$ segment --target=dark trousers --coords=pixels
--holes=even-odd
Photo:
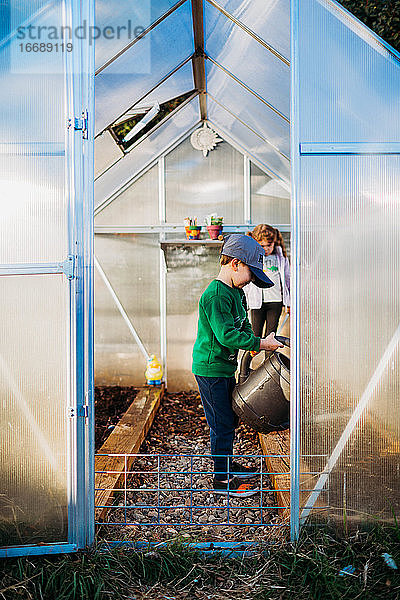
[[[233,455],[233,445],[235,430],[238,424],[238,418],[233,411],[232,406],[232,393],[236,382],[234,377],[227,378],[223,377],[205,377],[195,375],[199,389],[207,423],[210,429],[210,433],[211,453],[213,457],[214,467],[214,477],[221,481],[227,479],[228,463],[228,456]]]
[[[258,337],[265,337],[272,332],[276,333],[280,316],[282,311],[283,303],[281,302],[263,302],[260,309],[251,309],[250,314],[250,318],[254,334]],[[264,323],[265,325],[265,334],[263,335]]]

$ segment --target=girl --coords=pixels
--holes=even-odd
[[[250,283],[244,287],[248,306],[250,310],[250,318],[254,334],[261,337],[264,326],[266,326],[265,336],[272,332],[276,332],[283,305],[289,312],[290,302],[290,268],[282,236],[279,230],[267,224],[260,224],[247,234],[253,237],[265,250],[263,269],[265,273],[274,283],[273,287],[262,289]]]

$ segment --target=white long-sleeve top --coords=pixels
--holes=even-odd
[[[284,257],[280,246],[276,246],[275,251],[278,261],[278,268],[280,276],[282,288],[283,302],[284,306],[290,306],[290,267],[288,259]],[[263,290],[252,283],[248,283],[243,289],[245,293],[249,310],[250,309],[257,309],[261,308],[263,300]]]

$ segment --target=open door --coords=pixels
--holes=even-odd
[[[90,429],[92,376],[91,357],[91,240],[92,186],[90,132],[92,92],[91,78],[92,62],[88,40],[74,34],[75,28],[85,21],[88,28],[93,21],[93,1],[58,0],[6,2],[0,7],[0,173],[1,185],[0,286],[1,290],[0,353],[0,557],[73,551],[91,542],[93,535],[93,517],[89,491],[92,479],[93,462]]]
[[[293,124],[292,128],[293,218],[293,252],[296,258],[295,279],[296,296],[295,359],[292,393],[297,400],[293,413],[292,432],[296,432],[294,441],[313,476],[302,477],[300,488],[300,522],[317,511],[348,524],[376,518],[388,520],[399,514],[398,471],[400,464],[400,424],[398,406],[400,378],[400,326],[398,233],[400,224],[400,122],[398,106],[400,91],[400,55],[338,4],[330,0],[292,0]]]

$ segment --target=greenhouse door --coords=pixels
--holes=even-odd
[[[315,478],[300,484],[300,523],[319,507],[329,508],[330,517],[355,523],[368,518],[392,519],[399,511],[398,483],[400,428],[398,402],[400,379],[400,305],[399,301],[400,151],[400,55],[335,2],[328,0],[292,0],[293,92],[292,130],[293,216],[296,288],[295,375],[292,368],[292,394],[299,399],[292,421],[293,440]]]
[[[88,114],[92,116],[90,74],[92,69],[89,42],[73,34],[79,24],[92,24],[92,2],[69,0],[27,0],[20,2],[3,2],[0,8],[0,155],[1,188],[0,283],[1,288],[0,361],[1,428],[0,439],[0,557],[73,551],[89,543],[94,533],[87,500],[91,479],[91,448],[88,419],[91,383],[91,337],[90,222],[91,206],[90,138]]]

